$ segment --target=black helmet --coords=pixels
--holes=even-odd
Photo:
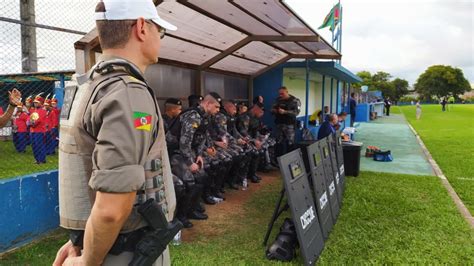
[[[266,257],[271,260],[290,261],[295,257],[295,250],[298,244],[296,232],[294,224],[291,219],[287,218],[284,221],[284,222],[280,228],[280,231],[275,240],[273,244],[267,249],[266,253]]]
[[[209,95],[210,95],[214,98],[220,103],[222,102],[222,98],[218,93],[214,92],[210,92]]]
[[[188,98],[189,107],[196,107],[200,104],[203,99],[204,98],[200,95],[198,95],[192,94],[194,95],[189,95]]]

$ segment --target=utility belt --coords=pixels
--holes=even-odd
[[[138,206],[137,211],[144,219],[147,222],[148,226],[129,233],[119,234],[111,249],[109,250],[109,254],[118,255],[123,252],[129,251],[134,253],[132,261],[129,264],[129,266],[142,265],[152,265],[164,251],[169,243],[173,238],[183,227],[182,223],[175,219],[171,222],[168,222],[161,208],[154,199],[150,199]],[[70,238],[74,245],[83,248],[84,230],[71,231]]]
[[[144,227],[137,230],[131,232],[119,234],[117,238],[108,253],[112,255],[118,255],[124,252],[134,252],[138,243],[144,236],[148,232],[152,230],[148,227]],[[69,238],[74,246],[81,247],[79,248],[83,249],[84,230],[69,230]]]

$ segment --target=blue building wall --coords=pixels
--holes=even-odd
[[[29,242],[36,237],[42,234],[58,227],[59,223],[58,190],[58,171],[50,171],[27,176],[18,177],[11,179],[0,180],[0,252],[2,252]]]
[[[358,122],[368,122],[370,119],[370,115],[369,117],[370,112],[370,108],[369,104],[363,103],[361,104],[357,104],[356,110],[356,114],[355,121]]]
[[[274,68],[257,77],[253,81],[253,93],[254,97],[260,95],[264,97],[265,114],[262,119],[265,124],[269,127],[274,128],[274,119],[271,113],[271,107],[275,100],[278,96],[278,89],[282,86],[283,80],[283,65]]]

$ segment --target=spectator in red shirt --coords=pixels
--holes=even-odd
[[[44,103],[44,107],[47,113],[46,117],[47,129],[45,134],[46,140],[46,155],[51,155],[55,154],[55,143],[53,133],[52,129],[55,123],[56,118],[56,114],[51,105],[51,99],[46,99]]]
[[[30,122],[31,142],[35,159],[37,164],[46,163],[46,151],[45,138],[47,122],[47,112],[43,107],[44,99],[39,93],[35,98],[33,102],[35,107],[30,114]]]
[[[29,115],[24,112],[22,103],[17,106],[17,113],[14,119],[13,134],[13,140],[15,148],[19,153],[24,153],[26,149],[27,143],[27,138],[29,133],[27,127],[27,123],[29,119]]]
[[[54,147],[58,147],[59,139],[59,122],[60,110],[61,109],[57,108],[57,100],[53,95],[53,100],[52,98],[51,103],[53,114],[51,118],[51,120],[52,126],[51,124],[52,130],[51,128],[53,138],[54,146]]]

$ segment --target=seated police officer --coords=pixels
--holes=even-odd
[[[165,102],[165,112],[162,116],[165,123],[165,130],[167,131],[170,126],[176,121],[176,119],[182,111],[182,104],[181,100],[174,98],[168,98]]]
[[[188,194],[192,194],[189,204],[184,204],[182,216],[193,219],[206,219],[200,213],[201,207],[199,203],[199,199],[202,195],[207,204],[214,204],[216,203],[212,198],[209,191],[209,177],[204,168],[205,164],[208,163],[204,160],[204,156],[208,151],[207,131],[208,123],[208,116],[216,113],[219,109],[219,102],[208,94],[197,107],[188,109],[180,114],[176,122],[169,129],[167,133],[167,139],[175,142],[168,145],[173,148],[171,161],[173,172],[177,177],[182,179]],[[180,212],[180,207],[177,211]]]
[[[188,96],[188,108],[195,108],[199,106],[203,99],[204,98],[200,95],[193,94]]]
[[[211,135],[217,144],[219,149],[223,149],[226,153],[230,155],[231,159],[230,163],[224,166],[226,170],[220,178],[219,181],[219,185],[223,186],[224,181],[228,183],[231,188],[238,189],[236,183],[246,177],[247,170],[244,175],[243,171],[248,168],[249,158],[245,156],[246,152],[243,145],[247,144],[239,135],[237,139],[228,131],[228,127],[230,124],[231,130],[235,130],[235,117],[236,107],[231,101],[221,101],[221,107],[220,112],[213,117],[210,130]],[[227,109],[231,111],[232,116],[225,110]],[[216,94],[210,94],[215,97],[219,95]]]
[[[219,124],[227,133],[227,137],[230,143],[239,150],[239,156],[237,157],[238,163],[234,164],[228,176],[227,182],[230,188],[238,190],[238,184],[242,184],[243,179],[247,177],[248,169],[250,164],[251,156],[245,156],[250,153],[252,149],[249,144],[247,139],[243,137],[237,129],[237,108],[236,104],[232,101],[223,101],[223,107],[220,112],[223,116],[221,121]]]
[[[256,175],[256,171],[258,167],[259,162],[259,158],[262,151],[262,143],[260,139],[260,135],[259,131],[260,121],[259,119],[263,116],[264,112],[261,105],[257,104],[250,107],[247,112],[241,114],[238,118],[237,127],[241,135],[250,143],[255,147],[254,151],[252,155],[252,159],[250,163],[247,175],[247,179],[249,179],[254,183],[259,183],[261,178]]]
[[[222,170],[216,178],[215,181],[215,185],[213,195],[219,198],[223,198],[224,188],[224,182],[231,183],[235,178],[235,174],[238,169],[244,154],[242,147],[239,147],[231,135],[227,131],[227,117],[224,110],[224,102],[218,94],[214,92],[209,93],[221,103],[220,112],[211,117],[211,121],[209,129],[209,134],[213,142],[218,153],[222,154],[223,163],[221,165]]]
[[[71,230],[71,239],[58,252],[53,265],[128,265],[137,258],[142,258],[142,249],[137,249],[137,244],[152,237],[156,236],[154,245],[163,240],[164,235],[157,234],[156,223],[148,219],[148,211],[141,211],[143,206],[150,206],[149,211],[155,210],[159,205],[159,219],[172,220],[175,206],[175,197],[162,122],[155,96],[146,83],[143,74],[148,66],[158,62],[160,39],[164,37],[165,29],[172,30],[177,28],[160,18],[152,0],[135,1],[127,0],[103,0],[97,4],[95,16],[103,57],[86,75],[78,78],[78,86],[68,86],[66,94],[76,96],[66,98],[61,116],[59,179],[59,205],[61,226]],[[153,255],[154,265],[170,265],[169,251],[165,250],[159,258]],[[159,250],[163,247],[144,245],[150,256],[155,252],[148,249]]]

